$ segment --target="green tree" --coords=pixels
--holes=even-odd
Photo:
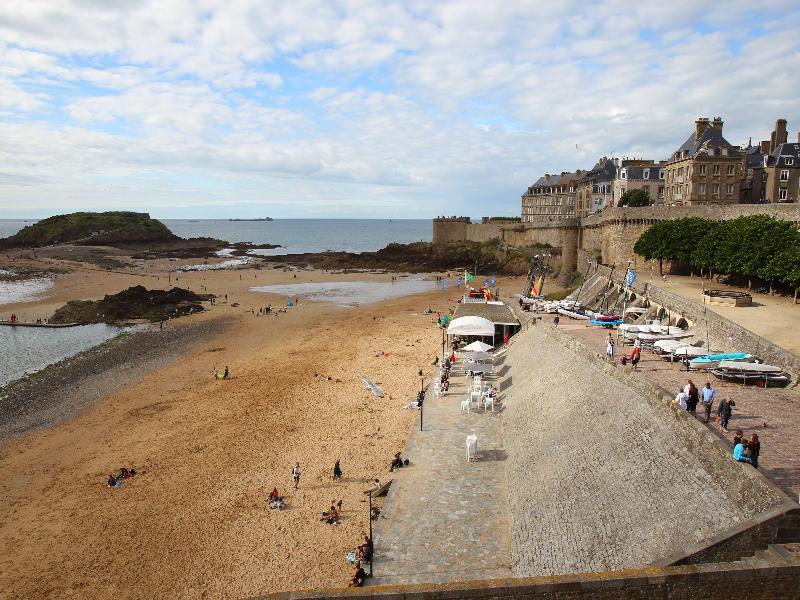
[[[623,193],[618,203],[618,207],[637,207],[648,206],[653,203],[648,191],[641,189],[632,189],[634,190],[629,190]]]

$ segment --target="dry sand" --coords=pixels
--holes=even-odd
[[[186,320],[233,317],[233,324],[221,335],[139,382],[98,402],[70,421],[0,445],[0,588],[11,597],[240,597],[259,593],[347,584],[352,570],[343,559],[368,528],[365,482],[375,474],[385,481],[391,453],[402,448],[418,413],[401,408],[420,387],[419,368],[429,375],[442,338],[429,317],[419,314],[426,306],[446,310],[455,294],[429,293],[356,308],[339,308],[326,303],[307,304],[278,317],[254,317],[249,308],[286,300],[246,291],[249,286],[290,281],[366,279],[318,273],[246,270],[179,274],[179,285],[225,294],[240,307],[221,304]],[[142,281],[143,277],[81,270],[58,277],[49,298],[33,304],[3,308],[47,315],[66,299],[98,297]],[[145,472],[116,490],[105,486],[106,475],[124,465]],[[332,526],[319,522],[319,511],[340,498],[343,502],[342,525]],[[269,510],[265,498],[274,485],[287,496],[288,510]],[[371,395],[360,380],[369,375],[387,394],[382,400]],[[291,490],[291,468],[297,460],[304,469],[299,491]],[[232,380],[212,380],[211,369],[229,365]],[[338,457],[345,475],[342,483],[332,483],[331,470]],[[141,272],[158,276],[158,264]]]

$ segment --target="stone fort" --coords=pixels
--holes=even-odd
[[[521,222],[496,220],[480,223],[472,223],[469,217],[440,217],[433,220],[432,243],[443,244],[470,241],[481,243],[497,237],[509,246],[518,247],[544,245],[560,249],[561,272],[567,274],[584,268],[586,258],[607,265],[625,266],[629,260],[642,262],[632,249],[639,236],[657,221],[691,217],[698,217],[719,220],[727,220],[747,215],[764,214],[771,215],[779,219],[792,221],[800,227],[800,204],[740,204],[734,205],[669,207],[657,206],[626,208],[613,207],[583,218],[560,219],[549,222]]]

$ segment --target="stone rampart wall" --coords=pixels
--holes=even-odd
[[[527,246],[537,244],[548,244],[566,251],[562,258],[566,273],[576,268],[572,265],[573,245],[594,255],[601,254],[603,264],[623,266],[629,260],[643,260],[633,252],[633,246],[640,236],[656,221],[690,217],[698,217],[721,220],[727,220],[747,215],[768,214],[780,219],[792,221],[800,225],[800,204],[746,204],[713,206],[608,208],[601,212],[584,218],[540,223],[502,223],[468,224],[456,219],[434,219],[433,243],[449,243],[459,241],[485,241],[497,237],[514,246]],[[568,231],[576,229],[579,235],[569,235]]]
[[[289,592],[260,596],[252,600],[362,600],[369,597],[378,600],[451,600],[455,598],[482,600],[526,599],[537,600],[583,600],[590,598],[597,600],[638,600],[656,598],[672,598],[686,600],[729,600],[733,598],[768,598],[772,600],[796,600],[800,589],[800,565],[790,564],[759,568],[721,564],[699,564],[657,569],[646,569],[577,574],[568,576],[501,579],[459,582],[450,584],[426,585],[384,586]]]
[[[651,302],[664,307],[671,313],[677,313],[694,323],[699,332],[700,337],[704,337],[704,331],[708,322],[708,334],[712,349],[724,352],[742,351],[750,353],[767,363],[781,367],[795,378],[800,377],[800,357],[782,348],[751,331],[711,310],[706,310],[705,305],[692,301],[660,288],[636,281],[632,287],[634,292],[648,298]],[[599,266],[596,275],[607,279],[611,273],[611,269],[605,266]],[[624,271],[616,268],[612,278],[618,285],[622,284]]]

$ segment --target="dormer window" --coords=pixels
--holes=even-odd
[[[659,179],[664,180],[665,178],[665,171],[664,169],[660,169],[659,172]]]
[[[649,179],[650,175],[650,170],[648,169],[644,169],[643,174],[643,179]]]
[[[624,168],[621,172],[621,177],[622,179],[626,179],[627,177],[627,172]]]
[[[793,166],[794,162],[794,159],[791,157],[787,157],[785,160],[786,167],[787,166]]]

